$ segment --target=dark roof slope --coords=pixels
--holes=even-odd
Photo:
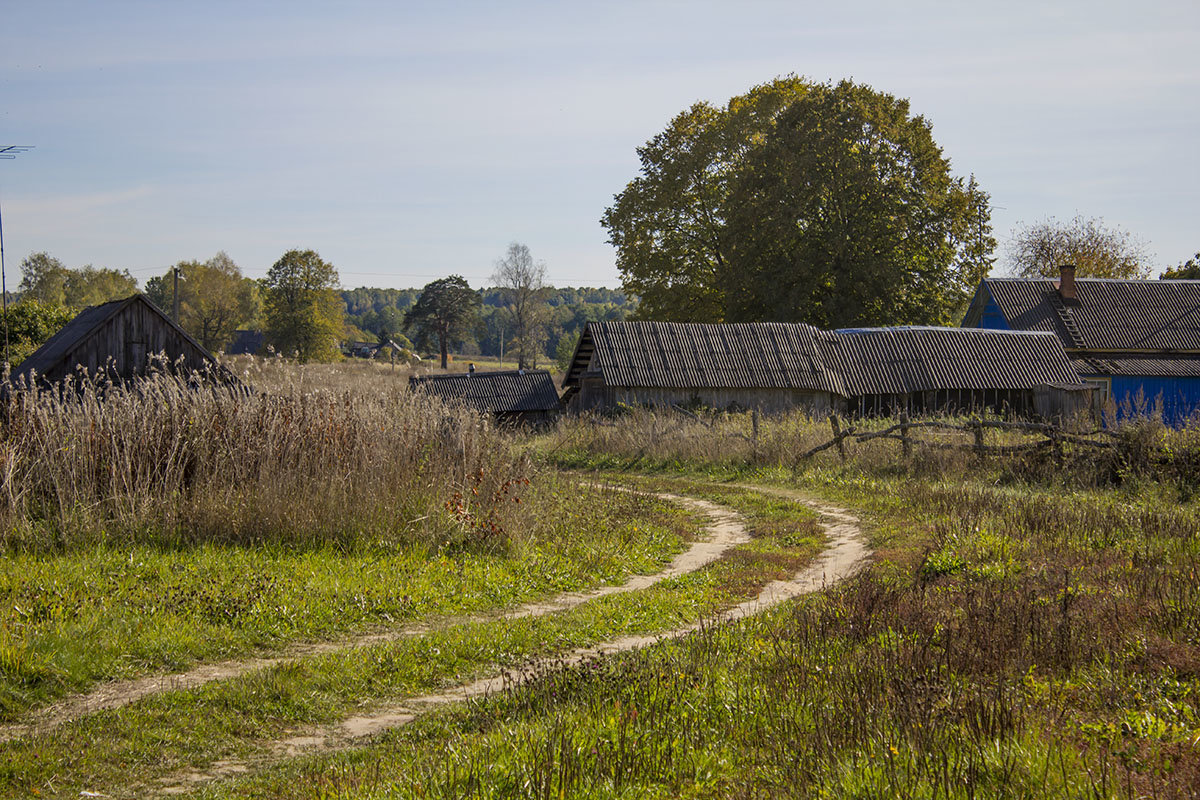
[[[412,388],[425,391],[447,400],[459,400],[476,409],[496,413],[556,411],[560,408],[559,396],[549,372],[543,370],[503,371],[417,376],[410,378]]]
[[[715,324],[651,322],[603,322],[588,323],[563,384],[567,388],[578,385],[583,370],[600,371],[609,385],[664,388],[776,388],[816,390],[841,393],[839,378],[826,368],[817,341],[828,335],[808,325],[792,323],[751,323]]]
[[[1200,377],[1200,359],[1193,357],[1151,357],[1131,358],[1118,354],[1090,354],[1073,356],[1072,360],[1081,375],[1108,375],[1183,378],[1193,378]]]
[[[1077,303],[1062,304],[1058,299],[1057,282],[1045,279],[988,278],[977,295],[967,318],[977,317],[988,294],[994,299],[1013,330],[1052,331],[1069,347],[1092,350],[1200,351],[1200,280],[1152,280],[1076,279]],[[1073,320],[1074,333],[1069,329],[1067,319]]]
[[[848,396],[901,393],[939,389],[1027,389],[1047,385],[1079,385],[1080,380],[1059,339],[1052,334],[935,327],[894,327],[888,328],[838,330],[824,344],[829,365],[841,375]]]

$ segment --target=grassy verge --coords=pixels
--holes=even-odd
[[[701,571],[663,582],[646,591],[602,598],[564,613],[541,617],[460,625],[416,637],[306,659],[193,690],[167,692],[116,711],[96,713],[50,733],[0,744],[0,791],[21,794],[38,790],[46,796],[77,796],[80,790],[99,791],[115,796],[141,796],[163,775],[232,758],[251,761],[272,752],[265,742],[330,723],[379,704],[461,682],[472,677],[624,635],[668,630],[691,622],[753,594],[767,582],[792,575],[821,545],[812,513],[793,511],[794,525],[783,525],[748,493],[736,493],[744,499],[725,498],[745,508],[758,535],[755,541]]]
[[[835,589],[731,626],[712,628],[682,640],[542,675],[510,693],[440,713],[354,751],[300,760],[266,776],[210,787],[207,797],[787,797],[1194,797],[1200,778],[1200,509],[1180,501],[1173,486],[1076,491],[1053,486],[1000,486],[979,482],[868,475],[856,470],[813,470],[802,476],[802,485],[865,511],[884,557],[871,571]]]
[[[62,553],[17,553],[0,561],[0,717],[12,719],[28,709],[101,680],[183,668],[191,663],[278,649],[296,640],[317,640],[361,630],[501,608],[568,590],[620,582],[631,574],[652,572],[682,547],[695,529],[696,519],[663,502],[627,493],[579,486],[575,480],[545,473],[520,492],[527,508],[537,518],[514,544],[496,551],[411,544],[307,547],[208,545],[180,548],[105,545]]]

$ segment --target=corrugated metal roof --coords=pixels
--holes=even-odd
[[[1183,357],[1143,358],[1132,358],[1102,354],[1092,355],[1078,356],[1072,358],[1079,374],[1161,377],[1200,377],[1200,359]]]
[[[784,388],[818,390],[845,396],[899,393],[937,389],[1024,389],[1056,384],[1077,385],[1081,382],[1059,339],[1051,333],[1025,333],[970,329],[910,327],[822,331],[803,324],[771,323],[711,324],[636,322],[589,323],[563,386],[576,387],[584,370],[599,370],[609,386],[686,389],[717,388]]]
[[[600,371],[609,385],[639,387],[702,388],[779,388],[816,390],[841,393],[840,379],[826,368],[816,341],[827,334],[807,325],[792,323],[748,323],[722,324],[637,322],[589,323],[576,354],[576,360],[563,385],[575,385],[583,369]],[[590,354],[589,364],[579,363]]]
[[[1078,302],[1059,308],[1057,282],[1046,279],[989,278],[983,283],[1014,330],[1055,332],[1067,346],[1093,350],[1126,350],[1200,351],[1200,280],[1151,280],[1075,279]],[[1076,337],[1063,317],[1064,313],[1074,322]]]
[[[932,327],[895,327],[836,331],[825,346],[829,365],[841,375],[849,396],[898,393],[939,389],[1028,389],[1046,385],[1078,385],[1080,380],[1060,341],[1052,334]]]
[[[558,393],[549,372],[543,370],[506,371],[463,373],[440,375],[412,376],[410,386],[449,400],[459,400],[476,409],[495,413],[557,411],[560,407]]]

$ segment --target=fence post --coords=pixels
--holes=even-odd
[[[902,454],[905,459],[910,459],[912,452],[912,447],[909,435],[909,416],[907,411],[902,411],[899,418],[900,420],[901,436]]]
[[[844,440],[842,436],[839,420],[837,414],[830,414],[830,422],[832,430],[838,449],[842,461],[845,462],[846,458],[846,454]]]
[[[757,463],[758,457],[759,427],[759,415],[757,409],[752,409],[752,463]]]
[[[977,456],[981,461],[984,457],[984,442],[982,421],[978,418],[973,420],[969,423],[974,429],[974,448]]]

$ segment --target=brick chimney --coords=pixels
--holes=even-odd
[[[1073,265],[1060,265],[1060,278],[1058,289],[1061,299],[1065,302],[1072,302],[1077,301],[1077,294],[1075,278],[1076,267]]]

